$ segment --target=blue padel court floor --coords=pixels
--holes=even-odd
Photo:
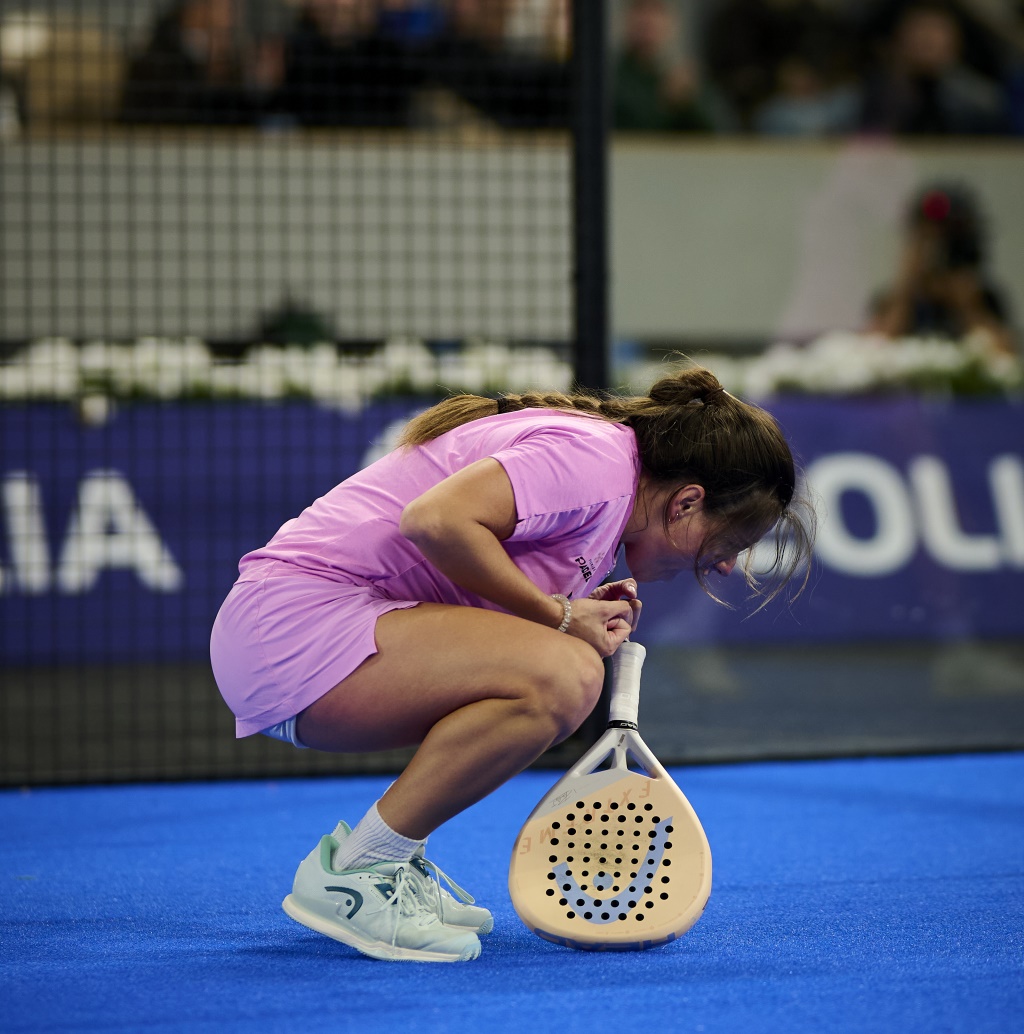
[[[714,887],[707,911],[691,932],[671,945],[636,953],[582,953],[544,942],[526,931],[511,908],[506,883],[509,854],[517,829],[558,772],[528,771],[435,834],[428,855],[495,913],[496,926],[477,962],[433,965],[376,962],[291,922],[279,908],[298,862],[341,817],[354,822],[390,781],[383,777],[42,789],[0,792],[0,905],[0,1030],[10,1032],[98,1031],[523,1032],[650,1034],[657,1032],[1000,1032],[1024,1031],[1024,753],[675,768],[671,772],[703,820],[714,852]]]

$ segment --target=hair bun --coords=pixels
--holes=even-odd
[[[697,401],[707,402],[711,398],[724,394],[725,389],[718,379],[711,371],[698,367],[681,371],[671,376],[663,378],[655,383],[650,390],[649,395],[654,402],[669,406],[682,406]]]

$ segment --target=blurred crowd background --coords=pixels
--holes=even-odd
[[[478,122],[503,128],[556,128],[565,124],[571,35],[568,0],[32,0],[0,7],[0,76],[3,82],[2,133],[55,121],[314,127],[427,127]],[[1019,0],[613,0],[611,43],[613,126],[624,132],[826,137],[845,134],[1010,136],[1024,134],[1024,3]]]

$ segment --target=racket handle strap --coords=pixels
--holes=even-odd
[[[618,649],[611,659],[612,678],[609,711],[609,723],[626,723],[626,727],[636,727],[639,707],[640,676],[646,652],[642,644],[626,641]]]

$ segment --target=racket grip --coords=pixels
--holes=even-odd
[[[622,643],[611,659],[612,676],[609,712],[609,722],[614,723],[624,722],[635,726],[638,718],[640,681],[642,667],[646,654],[646,649],[642,644],[628,641]]]

